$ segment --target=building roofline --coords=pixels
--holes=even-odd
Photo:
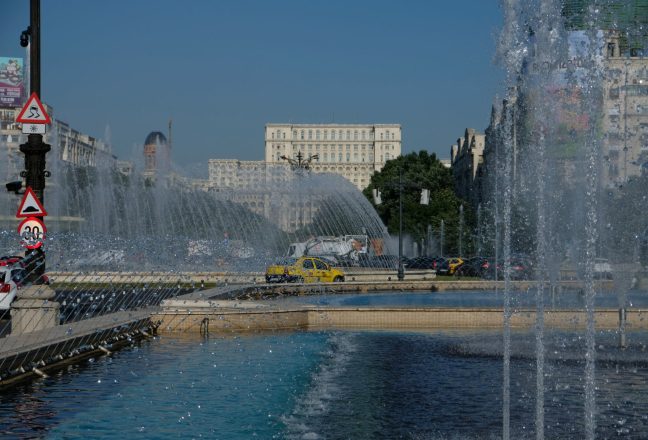
[[[392,124],[385,124],[363,123],[352,124],[338,123],[316,123],[312,124],[300,123],[266,123],[265,126],[268,127],[283,127],[287,126],[292,127],[337,127],[341,126],[348,127],[369,127],[367,126],[376,127],[396,127],[401,128],[401,124],[394,123]]]

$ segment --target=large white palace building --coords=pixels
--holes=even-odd
[[[387,161],[401,155],[401,126],[397,124],[266,124],[265,129],[265,161],[244,161],[225,159],[209,159],[209,179],[206,188],[247,207],[254,212],[274,221],[284,230],[293,231],[309,223],[318,209],[319,201],[314,199],[297,203],[292,195],[282,193],[279,183],[295,177],[290,165],[298,160],[309,161],[309,169],[315,173],[331,173],[341,175],[361,190],[367,187],[374,172],[380,171]]]
[[[270,123],[265,125],[265,163],[286,163],[285,158],[296,159],[300,151],[305,159],[316,155],[311,164],[312,172],[332,173],[342,175],[361,190],[368,186],[373,173],[381,170],[386,162],[401,155],[401,124],[288,124]]]

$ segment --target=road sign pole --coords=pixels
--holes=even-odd
[[[43,136],[39,134],[29,134],[27,143],[20,145],[20,150],[25,156],[25,169],[20,175],[26,179],[26,186],[31,187],[40,201],[44,204],[44,194],[46,173],[45,168],[45,154],[51,150],[51,146],[43,142]],[[40,95],[40,0],[30,0],[30,7],[30,92]],[[41,248],[30,251],[39,253],[33,258],[40,263],[35,265],[31,279],[36,283],[40,282],[45,271],[45,255]]]

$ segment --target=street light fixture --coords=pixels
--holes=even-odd
[[[310,170],[310,167],[313,160],[319,160],[319,154],[311,155],[306,158],[305,159],[300,150],[297,154],[296,159],[290,158],[284,155],[280,156],[280,159],[287,161],[291,166],[293,170]]]
[[[425,205],[429,205],[429,190],[420,188],[420,186],[403,181],[403,168],[399,167],[399,178],[397,183],[388,183],[388,185],[397,187],[399,194],[399,212],[398,261],[397,277],[399,281],[403,281],[405,276],[403,261],[403,191],[405,186],[421,189],[421,197],[420,204]],[[374,202],[377,206],[382,203],[381,194],[380,190],[374,189],[373,196],[374,194]]]

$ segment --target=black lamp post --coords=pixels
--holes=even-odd
[[[404,274],[403,257],[403,242],[402,231],[403,209],[403,189],[402,170],[402,166],[399,170],[399,182],[398,186],[399,192],[399,243],[398,266],[397,277],[399,281],[403,281],[405,276]]]
[[[421,189],[421,204],[426,206],[429,202],[429,190],[421,188],[419,184],[404,182],[403,179],[403,167],[400,165],[398,182],[393,181],[387,182],[386,186],[392,188],[398,188],[399,212],[398,252],[398,260],[397,277],[399,281],[404,280],[405,275],[403,261],[403,192],[406,186],[409,188]],[[379,206],[382,202],[380,192],[377,188],[374,191],[374,203]]]
[[[29,134],[27,142],[19,146],[20,150],[25,156],[25,170],[20,173],[26,180],[26,186],[31,188],[44,205],[44,196],[45,180],[50,174],[45,168],[46,161],[44,156],[51,150],[51,146],[43,142],[43,136],[39,134]],[[30,43],[30,92],[35,93],[40,97],[40,0],[30,0],[30,26],[20,35],[20,43],[24,48]],[[33,251],[34,266],[31,272],[33,281],[39,283],[45,271],[45,255],[41,247]]]
[[[290,158],[284,155],[280,156],[280,159],[287,161],[291,166],[292,170],[299,176],[303,176],[304,171],[310,171],[310,165],[313,160],[319,159],[319,156],[317,154],[309,156],[305,159],[300,150],[297,154],[296,159]],[[298,223],[305,224],[303,209],[304,207],[302,206],[303,202],[300,195],[299,206],[298,210],[302,210],[297,212],[297,217]],[[301,212],[301,220],[300,222],[299,213]]]

